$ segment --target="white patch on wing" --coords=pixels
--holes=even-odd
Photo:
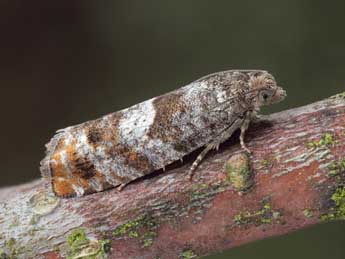
[[[79,130],[75,137],[76,139],[76,151],[77,151],[79,156],[83,158],[87,158],[91,160],[91,162],[95,162],[91,159],[90,159],[88,155],[93,153],[93,149],[92,148],[88,142],[87,137],[85,130],[86,129],[82,129],[80,132]]]
[[[61,161],[69,177],[71,177],[71,173],[72,173],[70,168],[69,163],[68,155],[66,151],[67,150],[63,150],[59,153],[60,155]]]
[[[64,138],[64,145],[67,146],[71,144],[72,144],[73,139],[73,135],[70,132],[70,127],[68,128],[64,131],[63,130]]]
[[[121,119],[118,126],[121,138],[121,140],[126,140],[127,144],[132,144],[131,142],[138,140],[142,140],[147,138],[147,134],[150,128],[154,121],[156,113],[153,103],[154,99],[151,99],[124,111]]]
[[[219,91],[221,90],[217,91],[216,96],[217,102],[219,103],[223,103],[227,100],[227,96],[226,91],[222,90],[224,91]]]
[[[137,105],[129,109],[123,110],[123,116],[119,123],[119,130],[121,143],[128,146],[137,152],[145,155],[156,170],[157,169],[161,168],[171,162],[177,160],[185,154],[176,151],[171,143],[164,142],[160,139],[155,139],[148,136],[149,131],[155,120],[155,117],[157,112],[154,105],[154,98]],[[160,130],[169,130],[169,128],[163,128]]]

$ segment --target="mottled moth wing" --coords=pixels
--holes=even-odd
[[[234,95],[238,95],[238,86],[234,87],[234,82],[240,83],[240,80],[235,81],[233,73],[221,72],[214,76],[196,81],[182,88],[158,97],[143,102],[126,109],[104,116],[99,119],[91,121],[59,131],[47,146],[47,156],[41,163],[42,176],[51,180],[53,189],[58,196],[67,197],[101,191],[108,188],[128,183],[180,159],[194,150],[209,143],[216,137],[241,114],[241,109]]]

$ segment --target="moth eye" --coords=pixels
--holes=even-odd
[[[262,103],[266,103],[270,101],[272,95],[271,91],[264,90],[260,92],[260,98]]]

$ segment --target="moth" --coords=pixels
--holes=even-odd
[[[199,148],[205,147],[192,165],[189,172],[190,177],[208,152],[213,149],[217,149],[219,145],[231,136],[237,129],[241,129],[240,142],[243,149],[250,152],[244,142],[244,136],[250,122],[259,111],[261,106],[268,105],[281,101],[285,98],[286,92],[276,84],[274,77],[266,71],[260,70],[229,70],[208,75],[176,90],[140,103],[130,107],[78,125],[59,130],[47,145],[46,157],[41,161],[41,169],[42,176],[50,181],[53,191],[57,196],[64,197],[80,196],[101,191],[113,187],[121,189],[130,182],[181,159],[186,155]]]

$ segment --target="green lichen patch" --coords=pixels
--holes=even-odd
[[[156,232],[150,231],[151,232],[146,232],[143,237],[142,243],[142,247],[149,247],[153,244],[154,240],[154,239],[156,236]]]
[[[313,211],[310,209],[307,208],[303,210],[303,215],[308,218],[314,217],[313,216]]]
[[[233,186],[235,190],[239,191],[243,191],[246,190],[251,187],[253,183],[252,179],[253,179],[250,166],[250,161],[248,155],[244,153],[234,154],[230,159],[229,158],[225,164],[225,169],[227,176],[227,181]]]
[[[249,211],[247,210],[238,214],[234,216],[233,220],[236,224],[237,225],[244,225],[253,224],[257,226],[264,224],[270,224],[274,222],[279,222],[281,215],[279,211],[274,211],[268,199],[264,199],[262,203],[262,205],[260,209],[256,211]]]
[[[67,237],[67,242],[71,250],[75,250],[82,246],[89,243],[89,239],[88,239],[84,230],[85,229],[75,229],[77,230],[73,230],[71,234]]]
[[[273,162],[271,158],[266,158],[261,160],[260,159],[260,164],[263,168],[268,169],[272,168],[273,164]]]
[[[9,259],[10,258],[1,248],[0,251],[0,259]]]
[[[198,184],[200,183],[195,183],[197,184],[193,184],[191,188],[191,198],[195,197],[194,196],[198,197],[198,195],[204,193],[208,188],[210,186],[204,183]]]
[[[318,140],[311,141],[307,143],[307,147],[310,148],[326,148],[331,146],[334,145],[335,142],[332,134],[328,133],[326,133]]]
[[[135,238],[139,240],[144,248],[148,247],[152,245],[157,234],[156,231],[158,227],[158,225],[154,218],[148,215],[144,215],[137,218],[119,226],[113,231],[113,236],[119,238]]]
[[[197,184],[193,184],[191,189],[192,189],[193,192],[201,192],[209,187],[209,185],[204,183],[195,183]]]
[[[9,238],[9,239],[5,241],[4,246],[1,250],[0,248],[0,259],[16,259],[17,257],[17,250],[18,246],[17,242],[15,238]]]
[[[325,214],[321,216],[321,220],[326,221],[340,220],[344,220],[345,218],[345,187],[338,187],[332,195],[331,200],[333,204],[331,208],[329,209],[329,213]]]
[[[331,163],[328,167],[328,175],[332,177],[337,176],[338,176],[342,173],[345,172],[345,159],[343,158],[338,161],[335,161]]]
[[[194,252],[193,250],[187,249],[189,250],[184,250],[181,254],[180,258],[184,259],[188,259],[197,258],[197,256]]]
[[[89,239],[86,234],[84,229],[77,229],[72,231],[72,233],[67,237],[68,251],[67,259],[106,259],[109,252],[111,248],[110,240],[105,239],[103,240],[97,240]]]

